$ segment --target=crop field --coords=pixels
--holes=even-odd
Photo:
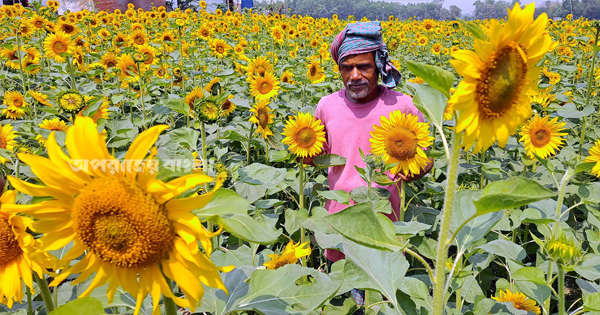
[[[329,51],[336,34],[361,17],[312,18],[308,16],[180,10],[166,11],[164,7],[99,13],[84,11],[57,14],[59,2],[49,0],[46,6],[27,8],[17,5],[0,7],[0,170],[0,315],[195,314],[405,314],[600,314],[600,113],[599,22],[572,18],[552,21],[544,14],[534,17],[534,4],[509,9],[507,19],[470,21],[400,20],[391,16],[381,24],[388,54],[403,78],[394,90],[410,96],[425,120],[396,111],[367,128],[371,146],[358,148],[359,163],[347,163],[347,157],[327,153],[327,134],[315,110],[320,99],[345,87]],[[365,184],[350,191],[330,189],[327,173],[349,167]],[[420,180],[401,181],[419,173],[432,158],[434,167]],[[328,262],[324,250],[341,250],[346,258]],[[345,209],[329,215],[326,206],[334,202]],[[365,289],[364,307],[352,296]]]

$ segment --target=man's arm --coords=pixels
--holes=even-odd
[[[405,182],[406,182],[420,179],[428,173],[430,172],[433,167],[433,158],[429,158],[429,161],[425,167],[421,169],[421,172],[417,174],[410,174],[407,176],[400,172],[396,175]]]

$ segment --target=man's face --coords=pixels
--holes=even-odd
[[[345,86],[350,97],[358,101],[365,99],[372,93],[377,92],[378,76],[377,67],[375,61],[374,53],[363,53],[365,54],[350,55],[341,62],[339,66],[340,72]]]

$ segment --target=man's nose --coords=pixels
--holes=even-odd
[[[355,80],[359,80],[361,79],[361,75],[357,67],[354,67],[351,72],[350,78],[353,82]]]

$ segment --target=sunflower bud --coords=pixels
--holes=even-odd
[[[559,231],[550,239],[544,242],[543,242],[536,237],[533,239],[540,245],[542,252],[549,260],[553,261],[558,265],[568,271],[572,271],[582,261],[583,253],[580,245],[574,238],[568,237],[563,231]]]

